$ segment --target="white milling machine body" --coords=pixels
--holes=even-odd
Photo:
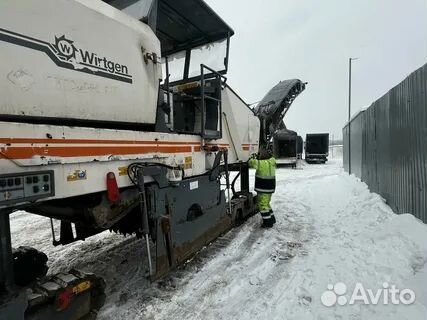
[[[253,211],[253,202],[249,187],[247,159],[258,150],[260,123],[258,117],[226,83],[229,44],[233,31],[202,0],[180,0],[111,1],[85,0],[6,0],[0,2],[0,249],[0,318],[4,313],[14,319],[23,319],[25,304],[29,304],[25,318],[30,320],[34,310],[34,319],[38,319],[41,306],[21,293],[22,300],[9,300],[10,296],[17,292],[16,269],[13,265],[10,238],[9,215],[19,209],[51,218],[52,225],[60,221],[60,235],[56,237],[52,226],[54,245],[64,245],[107,230],[146,237],[151,277],[159,277],[186,259]],[[81,307],[68,307],[67,312],[52,311],[46,297],[44,319],[80,319]],[[69,286],[77,299],[83,299],[87,288],[76,280]],[[229,171],[238,171],[241,178],[240,191],[236,191],[229,179]],[[220,178],[225,177],[227,189],[233,191],[227,202]],[[151,261],[150,244],[155,248],[155,258]],[[222,64],[211,65],[218,57]],[[82,283],[89,281],[82,276]],[[179,74],[174,80],[172,73]]]

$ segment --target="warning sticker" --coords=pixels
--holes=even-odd
[[[194,182],[190,182],[190,190],[198,189],[198,181],[192,181]]]
[[[124,176],[128,175],[128,168],[127,166],[125,167],[120,167],[118,168],[119,176]]]
[[[184,165],[184,169],[191,169],[192,167],[192,156],[187,156],[186,158],[185,156]]]
[[[87,180],[87,174],[86,170],[75,170],[75,171],[67,176],[67,182],[78,181],[83,180]]]

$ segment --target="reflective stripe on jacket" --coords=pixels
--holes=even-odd
[[[276,182],[275,173],[276,165],[276,161],[274,157],[270,157],[272,158],[266,160],[250,159],[249,162],[249,167],[256,169],[255,187],[255,191],[263,193],[275,193]]]

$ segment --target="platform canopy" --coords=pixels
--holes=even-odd
[[[235,32],[202,0],[104,0],[104,1],[137,19],[147,23],[155,30],[157,37],[161,40],[162,56],[167,56],[177,52],[193,48],[231,37]]]

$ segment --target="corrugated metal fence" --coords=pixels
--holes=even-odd
[[[376,192],[385,198],[390,207],[397,213],[411,213],[427,223],[427,64],[414,72],[403,81],[374,103],[366,110],[361,112],[356,116],[343,129],[344,155],[344,168],[348,173],[349,169],[348,147],[349,143],[349,124],[351,136],[350,144],[351,148],[351,172],[366,182],[372,192]]]

